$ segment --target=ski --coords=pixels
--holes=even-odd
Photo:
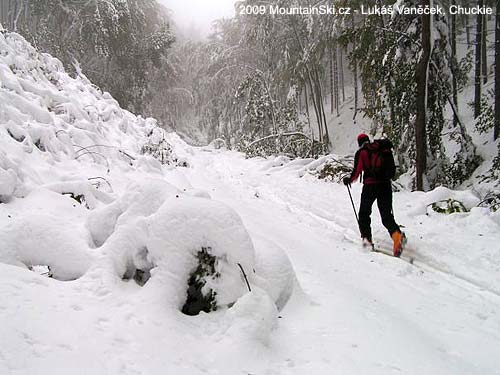
[[[398,258],[402,260],[411,264],[415,264],[414,263],[415,258],[412,256],[405,253],[404,248],[398,257],[394,255],[392,250],[390,250],[374,246],[373,246],[371,250],[371,252],[381,254],[395,258]]]
[[[393,250],[383,246],[390,246],[384,243],[382,246],[376,245],[367,241],[362,243],[362,248],[374,253],[381,254],[395,258],[399,258],[393,255]],[[404,234],[403,241],[403,249],[399,257],[401,260],[413,265],[415,260],[414,256],[409,254],[405,251],[407,240],[407,238]],[[344,238],[353,243],[358,243],[359,240],[345,234],[344,233]],[[415,250],[409,249],[412,253]],[[386,242],[385,240],[380,242]]]

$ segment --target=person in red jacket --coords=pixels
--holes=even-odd
[[[370,142],[368,135],[364,134],[360,134],[357,139],[359,148],[355,155],[354,162],[354,168],[349,178],[345,177],[343,181],[346,186],[348,186],[360,177],[363,183],[359,213],[359,228],[364,245],[369,245],[373,247],[373,243],[371,229],[371,219],[372,205],[376,199],[382,222],[388,231],[393,241],[393,254],[398,257],[401,253],[403,245],[403,235],[398,225],[395,221],[392,210],[392,190],[391,179],[393,172],[385,173],[379,171],[375,172],[374,164],[377,160],[378,145]],[[393,158],[392,165],[394,165]]]

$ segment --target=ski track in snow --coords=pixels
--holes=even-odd
[[[441,267],[430,258],[418,253],[424,242],[415,247],[410,238],[409,247],[415,249],[416,267],[396,259],[362,250],[348,238],[357,238],[352,209],[344,186],[300,179],[287,168],[270,168],[267,161],[245,160],[240,154],[228,152],[212,155],[201,152],[193,160],[194,168],[186,173],[194,187],[207,190],[214,199],[223,201],[238,212],[252,235],[265,236],[285,249],[295,269],[302,291],[297,291],[285,309],[270,347],[272,358],[269,373],[298,374],[307,372],[316,374],[327,373],[334,369],[340,373],[470,374],[500,373],[499,362],[495,354],[500,348],[500,299],[497,292],[498,284],[486,288],[483,281],[465,277]],[[376,218],[379,214],[374,207],[373,219],[376,239],[387,235]],[[407,193],[395,194],[396,216],[405,208],[400,199]],[[359,197],[359,187],[354,187],[355,197]],[[381,240],[386,245],[390,242]]]

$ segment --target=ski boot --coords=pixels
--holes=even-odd
[[[406,237],[404,233],[399,231],[394,231],[391,236],[393,241],[393,255],[396,257],[400,257],[401,254],[407,241]]]

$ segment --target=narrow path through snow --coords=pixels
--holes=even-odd
[[[185,173],[193,187],[206,190],[213,198],[229,205],[239,213],[253,238],[263,237],[283,248],[290,258],[297,274],[299,286],[285,309],[269,349],[270,374],[330,373],[333,369],[339,373],[471,374],[500,373],[497,355],[500,344],[500,297],[478,287],[482,281],[469,283],[446,272],[437,272],[431,266],[423,270],[396,259],[363,251],[348,238],[357,238],[352,209],[342,186],[298,178],[292,167],[270,170],[269,162],[261,160],[245,160],[240,154],[231,152],[210,152],[200,150],[192,157],[193,168]],[[379,222],[374,220],[375,236],[380,239],[386,235]],[[396,196],[396,208],[403,205],[398,199],[408,199],[402,194]],[[359,187],[355,187],[355,196],[359,196]]]

